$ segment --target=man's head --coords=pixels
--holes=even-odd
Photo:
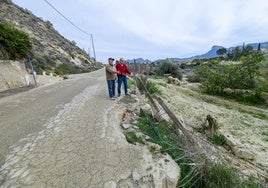
[[[108,59],[109,64],[113,64],[114,58],[111,57],[109,58]]]
[[[125,62],[124,58],[121,57],[119,60],[119,63],[123,64]]]

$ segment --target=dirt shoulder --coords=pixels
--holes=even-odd
[[[43,86],[46,85],[53,84],[55,83],[63,80],[63,77],[59,77],[44,75],[37,75],[36,78],[37,83],[37,87]],[[0,92],[0,98],[16,94],[18,93],[27,91],[31,89],[36,88],[36,86],[34,85],[31,85],[27,86],[11,89]]]

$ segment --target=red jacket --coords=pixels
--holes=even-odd
[[[119,64],[116,65],[116,70],[120,72],[121,73],[117,75],[120,76],[126,76],[126,74],[131,74],[131,73],[128,68],[126,64],[117,63]]]

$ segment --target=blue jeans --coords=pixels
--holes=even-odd
[[[110,98],[115,97],[115,80],[107,80],[108,89],[109,93],[109,96]]]
[[[121,95],[121,88],[122,82],[124,84],[124,88],[125,94],[128,94],[128,91],[127,78],[126,76],[119,76],[118,79],[118,95]]]

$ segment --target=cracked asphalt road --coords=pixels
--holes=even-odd
[[[116,187],[120,181],[128,178],[137,166],[141,150],[134,145],[129,145],[119,127],[122,110],[119,106],[118,101],[112,101],[108,100],[108,94],[106,82],[103,69],[91,73],[73,76],[73,78],[59,82],[55,84],[39,87],[25,92],[2,98],[0,98],[0,187]]]

